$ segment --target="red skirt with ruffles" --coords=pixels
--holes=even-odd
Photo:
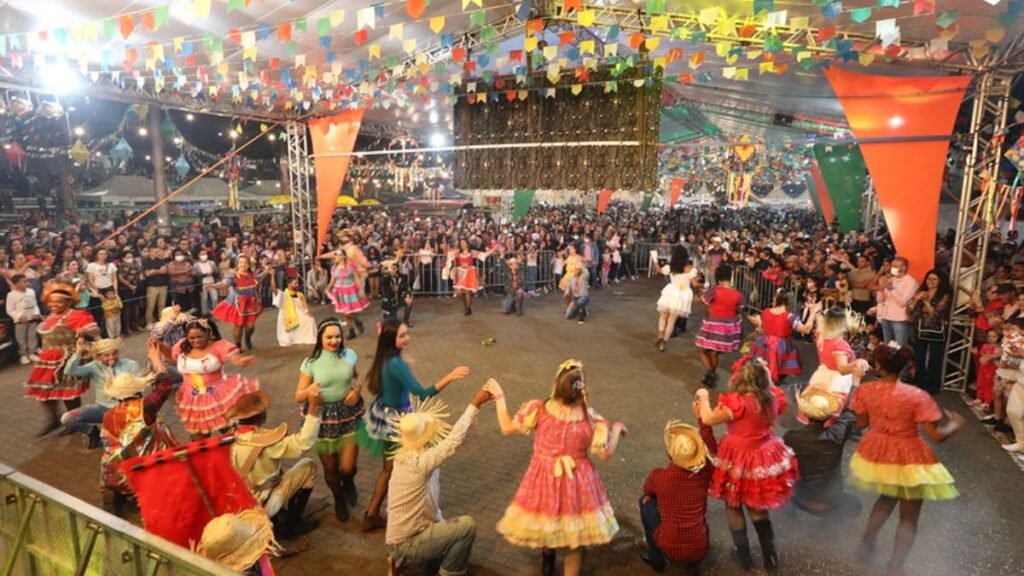
[[[223,300],[213,309],[211,313],[214,318],[228,323],[234,326],[250,326],[255,323],[262,311],[262,307],[258,296],[237,296],[237,304],[228,300]]]
[[[719,443],[716,459],[716,465],[708,492],[712,497],[722,500],[730,507],[746,506],[753,509],[764,510],[776,509],[785,505],[791,497],[799,476],[797,461],[794,452],[776,436],[771,436],[761,442],[732,437],[727,433]]]
[[[83,395],[88,388],[88,380],[81,378],[76,378],[65,374],[63,369],[68,356],[62,348],[49,348],[41,351],[35,364],[26,381],[25,397],[35,398],[40,401],[61,400],[70,400],[78,398]]]

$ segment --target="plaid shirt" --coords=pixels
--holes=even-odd
[[[644,483],[644,494],[657,498],[661,522],[654,534],[655,544],[670,560],[682,562],[695,562],[705,558],[709,547],[709,535],[706,517],[708,488],[714,468],[710,457],[699,471],[692,472],[670,463],[667,467],[653,469]],[[717,452],[717,443],[711,428],[702,423],[700,429],[702,438],[711,457]]]

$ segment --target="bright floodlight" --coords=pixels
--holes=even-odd
[[[141,136],[147,136],[148,134],[148,130],[144,127],[140,127],[137,133]]]
[[[436,110],[431,110],[429,114],[429,120],[431,124],[435,124],[437,123],[439,119],[438,114]]]
[[[79,126],[74,128],[74,135],[80,137],[84,135],[85,133],[85,129],[81,126]]]
[[[237,139],[239,135],[239,134],[236,130],[232,129],[229,133],[229,138],[233,139]]]
[[[39,72],[38,76],[40,84],[52,90],[58,94],[67,94],[78,90],[81,86],[80,78],[78,73],[67,66],[66,63],[57,63],[42,67]]]
[[[904,119],[900,116],[892,116],[889,121],[890,126],[894,128],[898,128],[904,124]]]
[[[189,112],[186,116],[187,121],[191,121],[190,122],[194,120],[194,115],[190,113]]]
[[[444,147],[447,143],[447,138],[444,134],[439,132],[434,132],[436,133],[431,134],[429,141],[432,147]]]

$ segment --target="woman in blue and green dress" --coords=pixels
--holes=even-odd
[[[348,521],[350,507],[356,504],[358,496],[354,479],[358,454],[356,435],[365,409],[360,387],[357,382],[357,353],[344,345],[342,322],[336,318],[329,318],[318,325],[316,343],[312,352],[302,363],[296,391],[296,401],[301,403],[303,415],[308,411],[307,390],[313,384],[319,385],[321,398],[320,411],[321,426],[315,448],[323,466],[325,480],[334,497],[335,515],[340,522]]]

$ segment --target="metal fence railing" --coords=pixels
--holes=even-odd
[[[661,242],[640,241],[635,244],[633,255],[638,275],[645,276],[652,276],[660,273],[660,267],[666,265],[670,260],[674,244]],[[696,257],[692,253],[691,258]]]
[[[775,280],[767,278],[758,270],[752,269],[746,266],[737,266],[733,268],[732,281],[733,287],[742,293],[749,312],[756,313],[763,309],[771,306],[773,297],[777,290],[782,289],[790,294],[790,311],[795,313],[800,310],[797,302],[798,288],[798,283],[795,279]]]
[[[431,255],[406,254],[399,260],[399,273],[405,275],[413,293],[418,296],[450,296],[454,294],[453,284],[454,268],[444,255]],[[553,288],[556,282],[554,277],[553,268],[555,253],[550,251],[541,251],[537,253],[535,266],[531,265],[527,256],[520,257],[523,276],[524,288],[529,291],[541,291]],[[491,255],[485,258],[475,260],[478,280],[484,296],[502,291],[505,283],[507,270],[500,255]]]
[[[41,482],[0,464],[0,576],[31,576],[56,574],[82,576],[122,575],[127,576],[188,576],[195,575],[228,576],[235,573],[209,560],[154,535]]]

